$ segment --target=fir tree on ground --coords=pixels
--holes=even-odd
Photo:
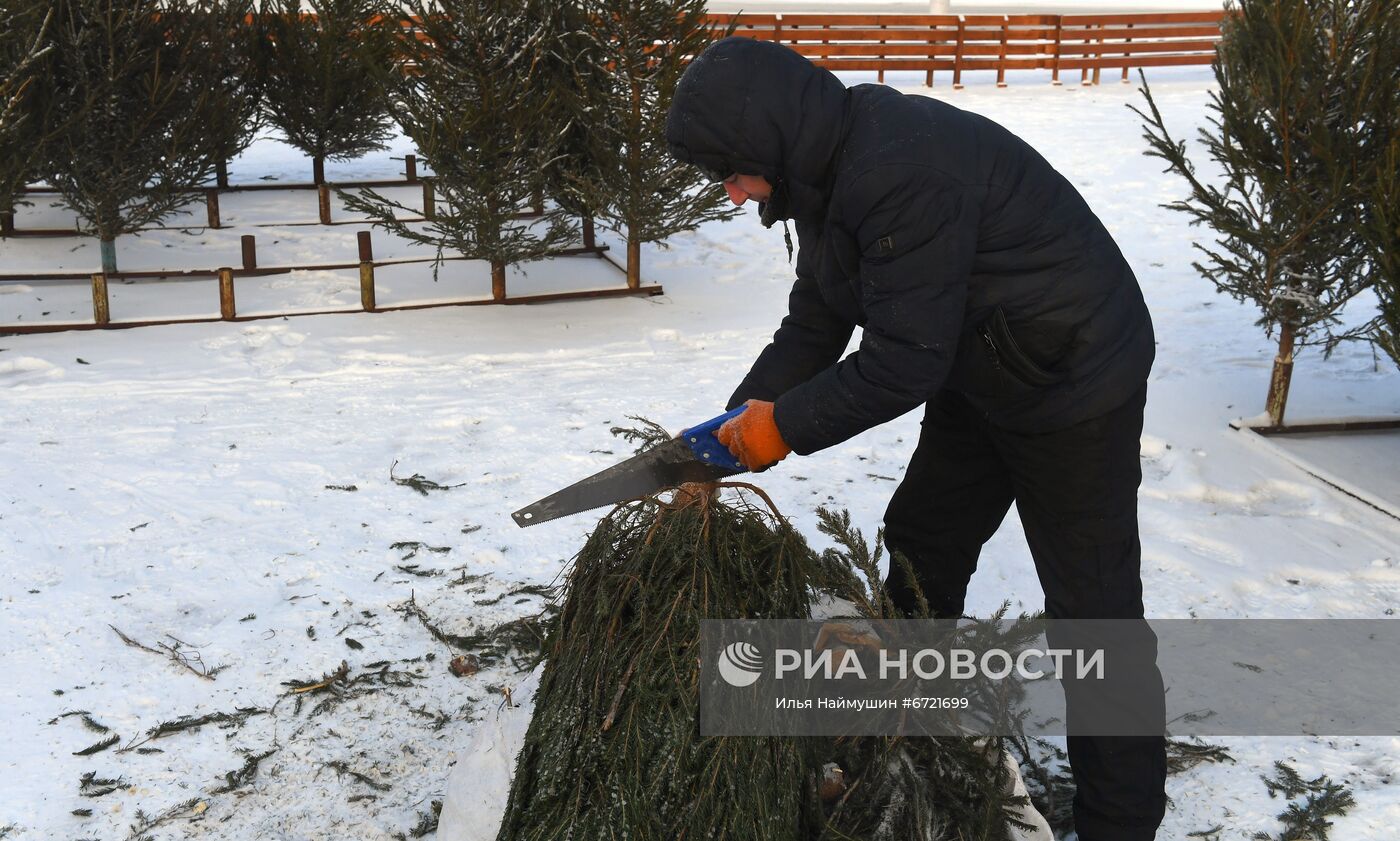
[[[42,94],[48,105],[53,135],[45,145],[43,173],[79,217],[79,228],[100,238],[103,272],[116,272],[115,238],[160,222],[197,197],[194,190],[213,174],[218,148],[207,128],[224,102],[218,93],[222,70],[205,48],[210,18],[220,8],[213,2],[190,3],[179,0],[57,0]]]
[[[42,61],[53,47],[45,38],[53,16],[46,2],[27,0],[0,14],[0,236],[8,235],[13,225],[13,208],[19,203],[22,190],[30,180],[39,161],[43,142],[45,120],[41,112],[46,100],[35,95],[43,74]]]
[[[351,209],[368,214],[380,225],[409,240],[490,263],[493,298],[504,298],[506,266],[543,257],[569,240],[572,233],[559,207],[535,220],[520,220],[520,209],[546,187],[546,173],[557,156],[564,127],[554,66],[561,7],[548,0],[407,0],[405,11],[421,20],[421,39],[406,39],[402,49],[415,72],[382,74],[397,123],[431,164],[435,206],[433,217],[420,224],[401,221],[424,212],[370,190],[340,194]]]
[[[1021,809],[1030,808],[1029,798],[1013,795],[1012,764],[1005,759],[1014,740],[1000,737],[976,738],[929,733],[923,736],[867,736],[830,740],[822,755],[843,771],[843,795],[824,808],[824,838],[859,839],[931,839],[938,841],[1005,841],[1011,828],[1034,829],[1021,819]],[[886,591],[880,571],[884,532],[878,532],[872,547],[852,524],[848,512],[818,508],[818,529],[836,544],[822,553],[823,581],[839,597],[851,603],[859,617],[871,621],[885,643],[899,649],[902,615]],[[1042,615],[1024,615],[1008,620],[1009,605],[984,619],[969,617],[963,626],[948,625],[943,646],[978,651],[1022,648],[1043,633]],[[989,731],[1020,733],[1024,713],[1016,711],[1021,695],[1014,681],[992,681],[983,677],[937,689],[925,685],[910,694],[968,692],[971,711],[990,712],[996,723],[983,719]],[[923,594],[916,591],[917,619],[931,618]],[[920,647],[926,645],[927,624],[919,623]],[[908,559],[896,553],[889,563],[908,566]],[[906,569],[910,580],[918,580],[911,569]]]
[[[705,0],[580,0],[588,22],[594,71],[581,81],[582,111],[587,114],[590,166],[578,175],[576,184],[605,220],[626,237],[628,285],[636,289],[640,284],[640,246],[645,243],[660,243],[678,233],[694,229],[707,220],[731,217],[736,209],[726,206],[724,192],[710,183],[699,171],[672,158],[663,137],[665,121],[674,91],[688,60],[726,32],[713,30],[705,23]]]
[[[669,500],[649,498],[619,506],[602,519],[572,563],[560,600],[559,616],[545,644],[545,664],[497,841],[591,838],[671,839],[675,838],[814,839],[1005,841],[1027,801],[1010,795],[1011,774],[998,740],[873,738],[705,737],[699,731],[701,624],[705,619],[807,619],[818,599],[846,598],[872,625],[890,605],[879,578],[880,548],[868,549],[846,515],[821,512],[823,528],[839,548],[817,554],[759,489],[749,484],[685,487]],[[671,438],[663,429],[643,422],[643,428],[612,430],[647,449]]]
[[[720,505],[705,493],[672,510],[653,500],[620,507],[601,521],[573,563],[557,626],[546,644],[546,663],[535,698],[535,709],[517,764],[498,841],[626,837],[643,841],[667,841],[678,837],[788,840],[807,836],[814,824],[804,797],[812,764],[799,740],[774,738],[701,738],[699,732],[697,683],[701,619],[743,616],[805,616],[818,563],[797,533],[773,522],[757,501]]]
[[[269,0],[264,0],[259,20],[259,74],[266,117],[292,145],[312,158],[314,183],[325,183],[324,166],[326,160],[350,160],[383,148],[392,134],[391,114],[377,79],[396,65],[401,36],[400,9],[379,0]]]
[[[1222,292],[1260,308],[1259,325],[1279,341],[1266,404],[1272,424],[1283,424],[1295,350],[1308,345],[1335,342],[1340,310],[1375,281],[1375,269],[1363,241],[1365,192],[1379,165],[1368,121],[1395,86],[1394,66],[1387,71],[1373,34],[1394,0],[1241,0],[1226,21],[1213,72],[1219,89],[1211,94],[1211,124],[1198,135],[1209,157],[1224,172],[1221,181],[1212,184],[1198,176],[1183,143],[1172,138],[1143,77],[1147,112],[1133,108],[1143,118],[1149,151],[1188,183],[1189,197],[1167,206],[1214,230],[1217,241],[1196,244],[1203,258],[1192,265]]]

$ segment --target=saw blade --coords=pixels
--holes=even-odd
[[[674,439],[573,484],[513,513],[512,518],[522,528],[606,505],[646,496],[665,489],[692,482],[709,482],[743,472],[700,461],[684,440]]]

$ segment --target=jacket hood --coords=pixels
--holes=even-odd
[[[759,207],[765,227],[780,219],[822,219],[833,179],[832,171],[844,133],[848,102],[848,90],[831,72],[817,67],[795,51],[781,45],[733,35],[712,44],[691,62],[677,85],[667,117],[666,137],[672,156],[713,173],[763,175],[774,187],[771,200]]]

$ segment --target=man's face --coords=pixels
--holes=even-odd
[[[764,177],[756,175],[747,175],[734,173],[722,182],[729,197],[734,204],[741,206],[750,198],[760,202],[765,202],[769,200],[771,193],[771,186]]]

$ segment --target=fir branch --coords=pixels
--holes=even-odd
[[[385,792],[392,790],[392,784],[378,781],[366,774],[352,768],[342,760],[334,760],[322,764],[322,768],[329,768],[336,771],[338,776],[349,776],[376,791]]]
[[[442,808],[442,801],[435,800],[430,802],[430,808],[409,831],[410,837],[421,838],[435,832],[438,828],[440,815]]]
[[[621,438],[628,443],[636,445],[633,453],[640,454],[656,447],[670,440],[674,437],[660,425],[644,417],[628,414],[627,419],[637,422],[638,426],[632,427],[615,426],[610,428],[610,434]]]
[[[86,710],[70,710],[62,713],[47,722],[48,725],[55,725],[62,719],[75,716],[86,716],[90,713]]]
[[[557,609],[547,603],[539,614],[506,621],[484,631],[468,634],[457,634],[445,630],[423,610],[416,600],[416,594],[410,593],[410,599],[393,609],[407,620],[413,619],[423,626],[432,636],[451,650],[471,652],[477,655],[483,664],[491,665],[510,656],[517,670],[525,671],[533,667],[543,655],[544,640]],[[518,591],[543,594],[545,588],[522,588]]]
[[[427,479],[420,474],[414,473],[411,477],[401,478],[394,475],[394,469],[399,461],[395,460],[390,469],[390,478],[395,484],[411,488],[424,496],[428,496],[430,491],[444,491],[462,487],[467,483],[461,483],[454,485],[442,485]]]
[[[98,733],[106,733],[110,731],[109,727],[95,720],[91,715],[84,713],[80,719],[85,728]]]
[[[434,554],[445,554],[451,552],[451,547],[444,546],[436,547],[417,541],[401,541],[391,544],[390,548],[399,551],[408,550],[408,554],[402,556],[400,560],[408,560],[416,556],[420,550],[426,550]],[[418,575],[434,575],[441,574],[440,571],[428,572],[417,572],[399,567],[403,571]],[[418,565],[411,565],[415,570]],[[403,480],[408,482],[413,480]]]
[[[259,753],[247,752],[243,765],[239,768],[224,774],[224,783],[210,790],[210,794],[223,794],[232,792],[243,788],[252,782],[256,775],[261,763],[276,752],[275,749]]]
[[[305,693],[313,693],[323,691],[335,686],[344,684],[348,678],[350,670],[347,661],[342,661],[338,668],[315,679],[305,680],[294,679],[282,682],[282,685],[290,687],[290,694],[299,695]]]
[[[458,635],[444,631],[426,614],[416,601],[416,595],[411,592],[409,600],[394,609],[406,618],[414,618],[437,640],[450,648],[461,650],[468,650],[480,641],[478,637]]]
[[[491,598],[474,600],[474,604],[478,606],[488,606],[497,604],[506,598],[521,595],[539,596],[549,600],[557,594],[556,588],[542,585],[523,585],[509,589]]]
[[[149,729],[139,738],[118,749],[117,753],[126,753],[142,747],[152,741],[168,737],[177,733],[197,730],[209,724],[216,724],[226,729],[241,727],[249,718],[269,713],[267,709],[255,707],[239,708],[232,712],[215,712],[197,716],[185,715],[173,720],[161,722]]]
[[[139,809],[134,814],[135,820],[130,829],[126,841],[141,841],[150,837],[150,831],[173,821],[202,814],[207,808],[207,803],[201,798],[195,797],[174,805],[154,816],[150,815]]]
[[[93,770],[85,773],[80,777],[79,786],[79,794],[84,797],[95,798],[102,797],[115,791],[129,789],[133,786],[121,777],[113,778],[100,778]]]
[[[1261,776],[1271,798],[1278,797],[1295,801],[1302,797],[1302,802],[1292,802],[1277,816],[1284,829],[1277,837],[1261,832],[1252,836],[1260,841],[1328,841],[1332,823],[1329,818],[1343,816],[1355,805],[1354,797],[1346,786],[1333,782],[1325,773],[1312,780],[1306,780],[1292,767],[1281,761],[1274,763],[1275,777]]]
[[[426,704],[419,707],[407,707],[408,711],[413,714],[429,720],[432,726],[432,730],[437,731],[442,729],[454,720],[452,715],[441,711],[430,711],[426,708]]]
[[[404,688],[416,686],[421,673],[393,669],[387,660],[367,665],[366,669],[352,677],[350,667],[343,660],[337,669],[318,678],[284,681],[282,685],[290,687],[278,702],[290,697],[295,701],[294,712],[301,713],[305,699],[313,697],[319,698],[308,714],[306,720],[292,735],[298,735],[315,718],[330,712],[343,702],[392,688]]]
[[[219,672],[227,667],[222,665],[210,667],[204,663],[198,648],[169,635],[170,643],[157,642],[155,647],[148,646],[130,637],[114,626],[109,624],[109,628],[128,646],[163,657],[202,679],[213,681]]]
[[[1170,738],[1166,745],[1168,774],[1184,773],[1204,763],[1235,763],[1234,759],[1224,746],[1205,743],[1197,739],[1189,742]]]
[[[877,530],[874,547],[867,546],[861,531],[852,525],[848,510],[836,511],[821,506],[817,510],[818,530],[832,539],[838,545],[822,554],[830,570],[853,569],[860,577],[837,578],[845,585],[837,587],[837,595],[854,603],[862,615],[872,618],[896,618],[898,612],[884,586],[879,570],[879,565],[883,555],[883,529]],[[928,615],[927,603],[919,591],[918,596],[924,617]],[[902,555],[895,555],[895,562],[909,563]],[[911,575],[908,580],[915,582],[917,578]]]
[[[119,734],[114,734],[78,751],[73,752],[72,755],[77,756],[88,756],[106,750],[119,742],[121,738]]]

